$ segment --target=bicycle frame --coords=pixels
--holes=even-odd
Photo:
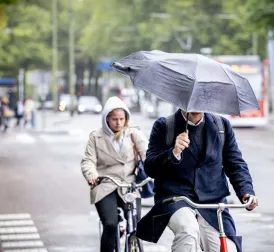
[[[109,176],[98,177],[98,181],[99,183],[104,179],[108,179],[115,183],[118,187],[126,189],[126,193],[124,195],[124,199],[126,202],[126,209],[125,213],[127,217],[126,222],[127,220],[126,229],[125,252],[131,252],[127,249],[129,248],[129,243],[132,237],[134,237],[136,233],[137,223],[137,190],[147,183],[153,179],[149,178],[148,178],[138,184],[134,183],[136,182],[130,183],[121,183],[118,181]],[[120,252],[121,251],[120,240],[120,230],[119,225],[118,223],[117,230],[116,252]],[[137,237],[136,240],[139,251],[138,249],[139,252],[144,252],[143,249],[141,242]]]
[[[227,244],[226,239],[226,235],[224,231],[224,229],[222,217],[222,212],[223,212],[225,208],[247,208],[252,202],[254,198],[255,197],[250,196],[248,202],[244,204],[227,204],[223,203],[215,204],[198,204],[191,201],[191,200],[184,196],[180,196],[178,197],[173,197],[163,200],[162,204],[167,204],[183,200],[184,201],[186,202],[191,206],[198,209],[201,208],[213,209],[217,209],[217,214],[219,227],[220,239],[220,252],[228,252]]]
[[[125,212],[127,216],[126,235],[125,248],[125,252],[129,252],[128,248],[128,244],[130,240],[131,237],[136,233],[137,219],[137,201],[136,203],[137,198],[135,198],[134,201],[126,203],[126,210]],[[132,184],[132,186],[126,189],[128,190],[128,191],[125,195],[132,193],[136,193],[136,189],[134,184]],[[140,245],[138,244],[140,251],[140,252],[144,252],[143,251]]]

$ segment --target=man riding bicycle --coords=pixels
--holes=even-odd
[[[168,127],[168,118],[161,118],[156,121],[152,130],[145,162],[145,170],[147,175],[155,179],[155,205],[147,215],[138,223],[137,236],[145,241],[157,242],[167,226],[172,230],[175,236],[172,247],[172,252],[195,252],[199,251],[214,252],[220,251],[219,230],[217,217],[215,209],[195,209],[183,201],[171,204],[162,204],[163,200],[172,196],[185,196],[197,203],[215,203],[226,202],[226,197],[230,194],[226,176],[228,177],[238,197],[242,203],[246,201],[250,195],[255,195],[253,188],[251,175],[236,142],[233,130],[227,119],[206,113],[187,113],[179,109],[174,116],[172,128]],[[237,237],[234,222],[226,208],[223,213],[224,230],[228,238],[228,250],[241,252],[241,238]],[[170,130],[175,131],[171,144],[169,144],[166,137]],[[253,210],[257,205],[257,200],[255,196],[248,210]],[[182,133],[186,127],[187,115],[189,120],[188,132]],[[217,119],[223,125],[223,131],[219,129]],[[221,134],[225,134],[223,144]]]

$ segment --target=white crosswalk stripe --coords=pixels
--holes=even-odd
[[[31,220],[18,220],[14,221],[0,221],[0,227],[15,226],[33,226],[34,224],[35,223]]]
[[[44,248],[35,248],[33,249],[12,249],[4,250],[4,252],[48,252],[48,250]]]
[[[21,220],[30,219],[31,217],[31,215],[29,214],[24,214],[20,213],[22,214],[1,214],[0,216],[0,220],[19,220],[17,219]]]
[[[0,251],[7,252],[48,252],[48,250],[44,247],[44,243],[40,240],[40,236],[36,227],[35,226],[34,222],[31,218],[31,214],[20,213],[22,214],[4,214],[0,215]]]
[[[30,247],[43,247],[44,245],[42,241],[10,241],[8,242],[3,242],[2,244],[2,248],[17,248],[21,247],[25,248]]]
[[[36,227],[8,227],[4,228],[0,228],[0,234],[8,234],[25,233],[36,233],[37,231]]]
[[[17,240],[31,240],[40,239],[40,235],[38,233],[36,234],[23,234],[7,235],[0,235],[0,240],[5,241],[14,240],[12,241]]]

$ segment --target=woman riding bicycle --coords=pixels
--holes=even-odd
[[[147,148],[147,140],[144,136],[141,131],[136,128],[129,127],[130,112],[125,103],[117,97],[112,97],[107,100],[104,108],[102,118],[102,128],[96,130],[91,133],[89,139],[81,164],[81,168],[84,176],[89,184],[93,186],[90,193],[91,199],[91,204],[95,204],[98,214],[103,225],[103,232],[101,240],[101,252],[113,252],[115,247],[115,243],[117,232],[118,218],[117,207],[125,208],[125,204],[122,198],[122,194],[116,185],[109,180],[105,180],[101,183],[97,185],[98,177],[108,175],[118,180],[130,183],[135,181],[135,158],[133,144],[131,137],[133,138],[140,156],[144,161]]]

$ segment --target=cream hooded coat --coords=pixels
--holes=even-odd
[[[114,134],[108,126],[106,119],[108,114],[115,109],[121,108],[125,110],[130,120],[130,113],[125,103],[117,97],[110,97],[106,103],[103,112],[102,120],[103,127],[95,131],[91,132],[85,152],[81,162],[81,167],[83,174],[87,181],[90,179],[93,174],[100,176],[108,175],[120,181],[133,182],[135,179],[134,170],[135,172],[135,163],[133,145],[130,135],[132,134],[137,147],[137,149],[143,160],[144,160],[148,144],[147,140],[141,132],[141,131],[136,128],[129,127],[124,133],[124,134],[120,141],[120,151],[117,151],[113,145]],[[91,204],[95,204],[96,203],[117,189],[117,186],[112,182],[108,180],[104,180],[102,183],[90,190]]]

